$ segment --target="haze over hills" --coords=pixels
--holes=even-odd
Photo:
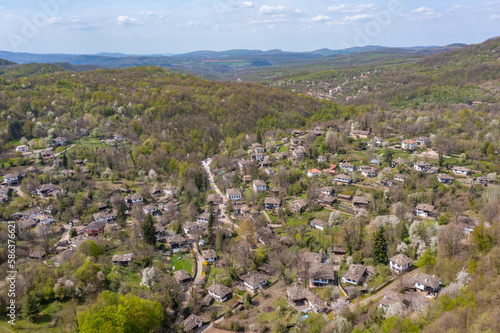
[[[0,58],[15,62],[19,64],[34,63],[67,63],[73,65],[89,65],[104,68],[122,68],[146,65],[151,65],[168,67],[190,72],[213,75],[221,79],[237,79],[234,74],[249,69],[255,69],[272,66],[287,67],[324,65],[348,55],[356,55],[374,52],[384,56],[390,56],[396,54],[401,54],[412,57],[420,57],[451,49],[463,47],[465,44],[454,44],[449,46],[437,47],[433,46],[427,47],[391,48],[380,46],[373,46],[357,47],[340,50],[323,49],[306,52],[290,52],[277,49],[264,51],[239,49],[223,51],[210,51],[206,50],[174,55],[133,55],[118,53],[110,53],[104,52],[96,54],[40,54],[0,51]]]

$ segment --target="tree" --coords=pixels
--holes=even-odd
[[[145,219],[142,225],[142,232],[145,243],[154,246],[156,245],[156,232],[154,224],[154,219],[152,215],[148,214]]]
[[[386,265],[388,264],[387,243],[384,234],[384,227],[380,226],[375,234],[373,253],[373,257],[375,262],[379,264]]]
[[[126,207],[124,204],[120,203],[117,210],[117,215],[116,220],[119,226],[123,228],[126,226],[126,214],[125,216]]]
[[[330,221],[328,221],[330,225],[341,225],[343,221],[343,219],[341,213],[337,211],[333,211],[330,213],[329,220]]]
[[[210,212],[207,226],[207,239],[209,243],[212,243],[213,241],[213,230],[214,216],[213,212]]]
[[[447,257],[450,258],[455,255],[458,254],[461,248],[461,242],[464,236],[464,235],[460,227],[452,225],[446,225],[439,228],[438,236],[439,241],[438,242],[440,247],[444,252]]]
[[[90,310],[85,311],[79,314],[78,319],[79,332],[83,333],[106,332],[115,332],[119,333],[134,332],[153,332],[159,329],[164,316],[164,312],[162,306],[158,302],[143,299],[129,294],[125,295],[117,295],[109,291],[104,291],[98,298]]]
[[[38,299],[34,290],[29,292],[28,292],[23,299],[22,308],[23,315],[30,320],[32,320],[34,316],[38,314],[40,310],[40,305],[38,301]]]
[[[75,228],[71,228],[69,232],[70,239],[71,238],[72,238],[76,237],[78,233],[77,232]]]
[[[64,153],[62,157],[62,167],[66,169],[68,168],[68,160],[66,154]]]
[[[256,137],[256,142],[260,143],[261,145],[262,143],[262,134],[260,130],[257,130]]]
[[[150,290],[155,285],[157,277],[155,273],[154,267],[147,267],[143,269],[142,274],[142,280],[140,284],[141,286],[145,286],[149,288]]]

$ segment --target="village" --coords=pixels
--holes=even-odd
[[[92,205],[93,213],[82,221],[78,216],[63,220],[56,219],[59,199],[67,194],[59,182],[76,177],[89,177],[90,162],[71,152],[90,134],[85,129],[72,141],[60,136],[53,141],[58,150],[46,150],[24,157],[33,161],[33,165],[14,167],[3,175],[0,199],[6,205],[17,196],[30,200],[30,208],[11,214],[25,240],[40,239],[30,246],[26,260],[37,261],[52,269],[71,261],[82,245],[91,240],[97,244],[107,244],[101,256],[128,276],[139,271],[142,288],[152,288],[160,273],[147,280],[143,262],[147,256],[153,258],[155,269],[173,277],[180,288],[181,302],[175,322],[186,332],[216,328],[257,331],[259,325],[299,326],[314,314],[323,314],[329,318],[368,304],[383,311],[417,311],[430,305],[452,279],[426,274],[421,258],[430,249],[436,250],[439,228],[455,228],[461,232],[456,237],[457,246],[467,246],[471,233],[481,224],[477,216],[467,216],[459,206],[444,204],[437,192],[475,190],[497,187],[497,174],[475,169],[462,158],[436,153],[430,137],[384,136],[376,135],[354,121],[346,128],[318,125],[309,129],[291,129],[281,138],[263,138],[261,133],[250,136],[247,147],[200,160],[207,189],[203,204],[198,208],[184,205],[183,184],[174,179],[166,183],[157,183],[153,170],[140,182],[132,183],[116,178],[100,189],[101,195]],[[371,235],[382,229],[385,259],[367,258],[357,229],[364,224]],[[138,244],[147,215],[154,218],[154,248],[128,247],[127,242]],[[406,234],[400,244],[386,243],[384,229]],[[340,140],[348,141],[354,148],[342,152],[323,148]],[[113,135],[100,143],[115,147],[125,140],[119,135]],[[420,194],[409,199],[401,197],[404,188],[418,188]],[[27,145],[18,145],[14,151],[25,153],[31,151]]]

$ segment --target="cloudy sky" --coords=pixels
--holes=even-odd
[[[286,1],[266,0],[243,1],[229,0],[49,0],[26,0],[0,1],[0,50],[39,53],[78,53],[121,52],[131,54],[156,54],[183,53],[197,50],[258,49],[264,50],[277,49],[292,51],[308,51],[323,48],[337,49],[368,45],[401,46],[444,45],[457,42],[464,43],[477,43],[498,35],[500,31],[500,1],[418,0],[290,0]]]

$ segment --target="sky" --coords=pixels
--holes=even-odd
[[[200,50],[257,49],[261,50],[280,49],[288,51],[310,51],[323,48],[338,49],[369,45],[378,45],[396,47],[447,45],[453,43],[479,43],[500,33],[500,1],[400,0],[314,0],[256,0],[252,1],[230,0],[50,0],[0,0],[0,50],[17,52],[91,54],[102,52],[120,52],[128,54],[177,54]]]

